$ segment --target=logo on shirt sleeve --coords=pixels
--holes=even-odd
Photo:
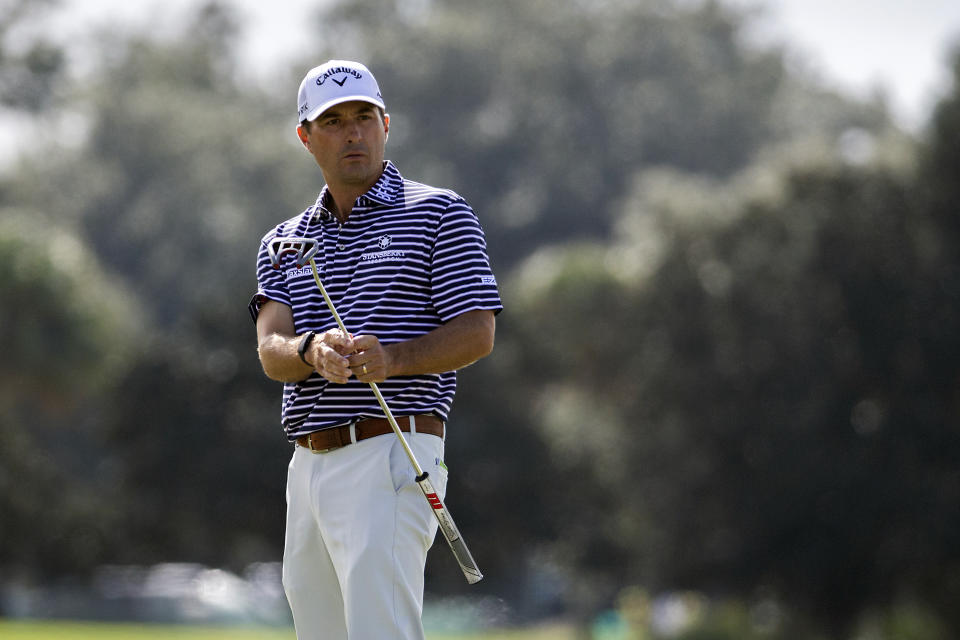
[[[486,285],[491,285],[496,286],[497,284],[495,276],[491,275],[487,275],[483,276],[480,276],[480,280],[481,284]]]

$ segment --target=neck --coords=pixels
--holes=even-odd
[[[369,191],[375,185],[382,175],[383,169],[368,183],[361,184],[343,183],[333,183],[327,180],[327,187],[331,197],[333,206],[332,212],[341,223],[346,222],[357,199]],[[384,168],[387,163],[383,163]]]
[[[353,206],[356,201],[367,189],[360,190],[334,189],[328,186],[332,202],[332,212],[341,223],[346,222],[352,211]]]

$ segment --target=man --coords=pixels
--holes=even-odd
[[[283,382],[282,421],[287,437],[295,445],[287,480],[287,516],[282,578],[299,639],[377,640],[424,637],[421,619],[425,560],[438,526],[415,481],[412,468],[368,384],[375,381],[439,494],[445,494],[444,437],[455,389],[455,371],[489,354],[494,344],[495,316],[502,308],[480,224],[469,205],[455,193],[406,180],[383,154],[391,123],[375,78],[362,63],[333,59],[309,71],[299,87],[297,135],[319,166],[326,184],[313,207],[271,229],[262,240],[257,263],[258,291],[250,305],[257,327],[259,358],[268,377]],[[292,257],[274,269],[265,247],[272,238],[286,236],[317,238],[321,246],[315,258],[321,279],[351,335],[341,334],[307,268],[297,268]]]

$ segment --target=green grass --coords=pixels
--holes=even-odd
[[[123,624],[91,623],[80,622],[0,621],[0,638],[7,640],[204,640],[295,640],[295,635],[291,630],[281,629],[225,628]]]
[[[262,628],[203,627],[97,623],[29,621],[0,621],[0,637],[4,640],[296,640],[292,629]],[[510,630],[463,634],[427,634],[427,640],[573,640],[574,634],[568,627],[553,626],[526,630]]]
[[[575,636],[573,630],[566,626],[552,625],[532,629],[491,631],[463,634],[437,634],[427,633],[427,640],[574,640]]]

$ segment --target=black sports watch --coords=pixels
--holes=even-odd
[[[299,356],[302,361],[309,366],[313,367],[313,365],[306,360],[305,353],[316,335],[314,331],[307,331],[301,339],[297,351]]]

